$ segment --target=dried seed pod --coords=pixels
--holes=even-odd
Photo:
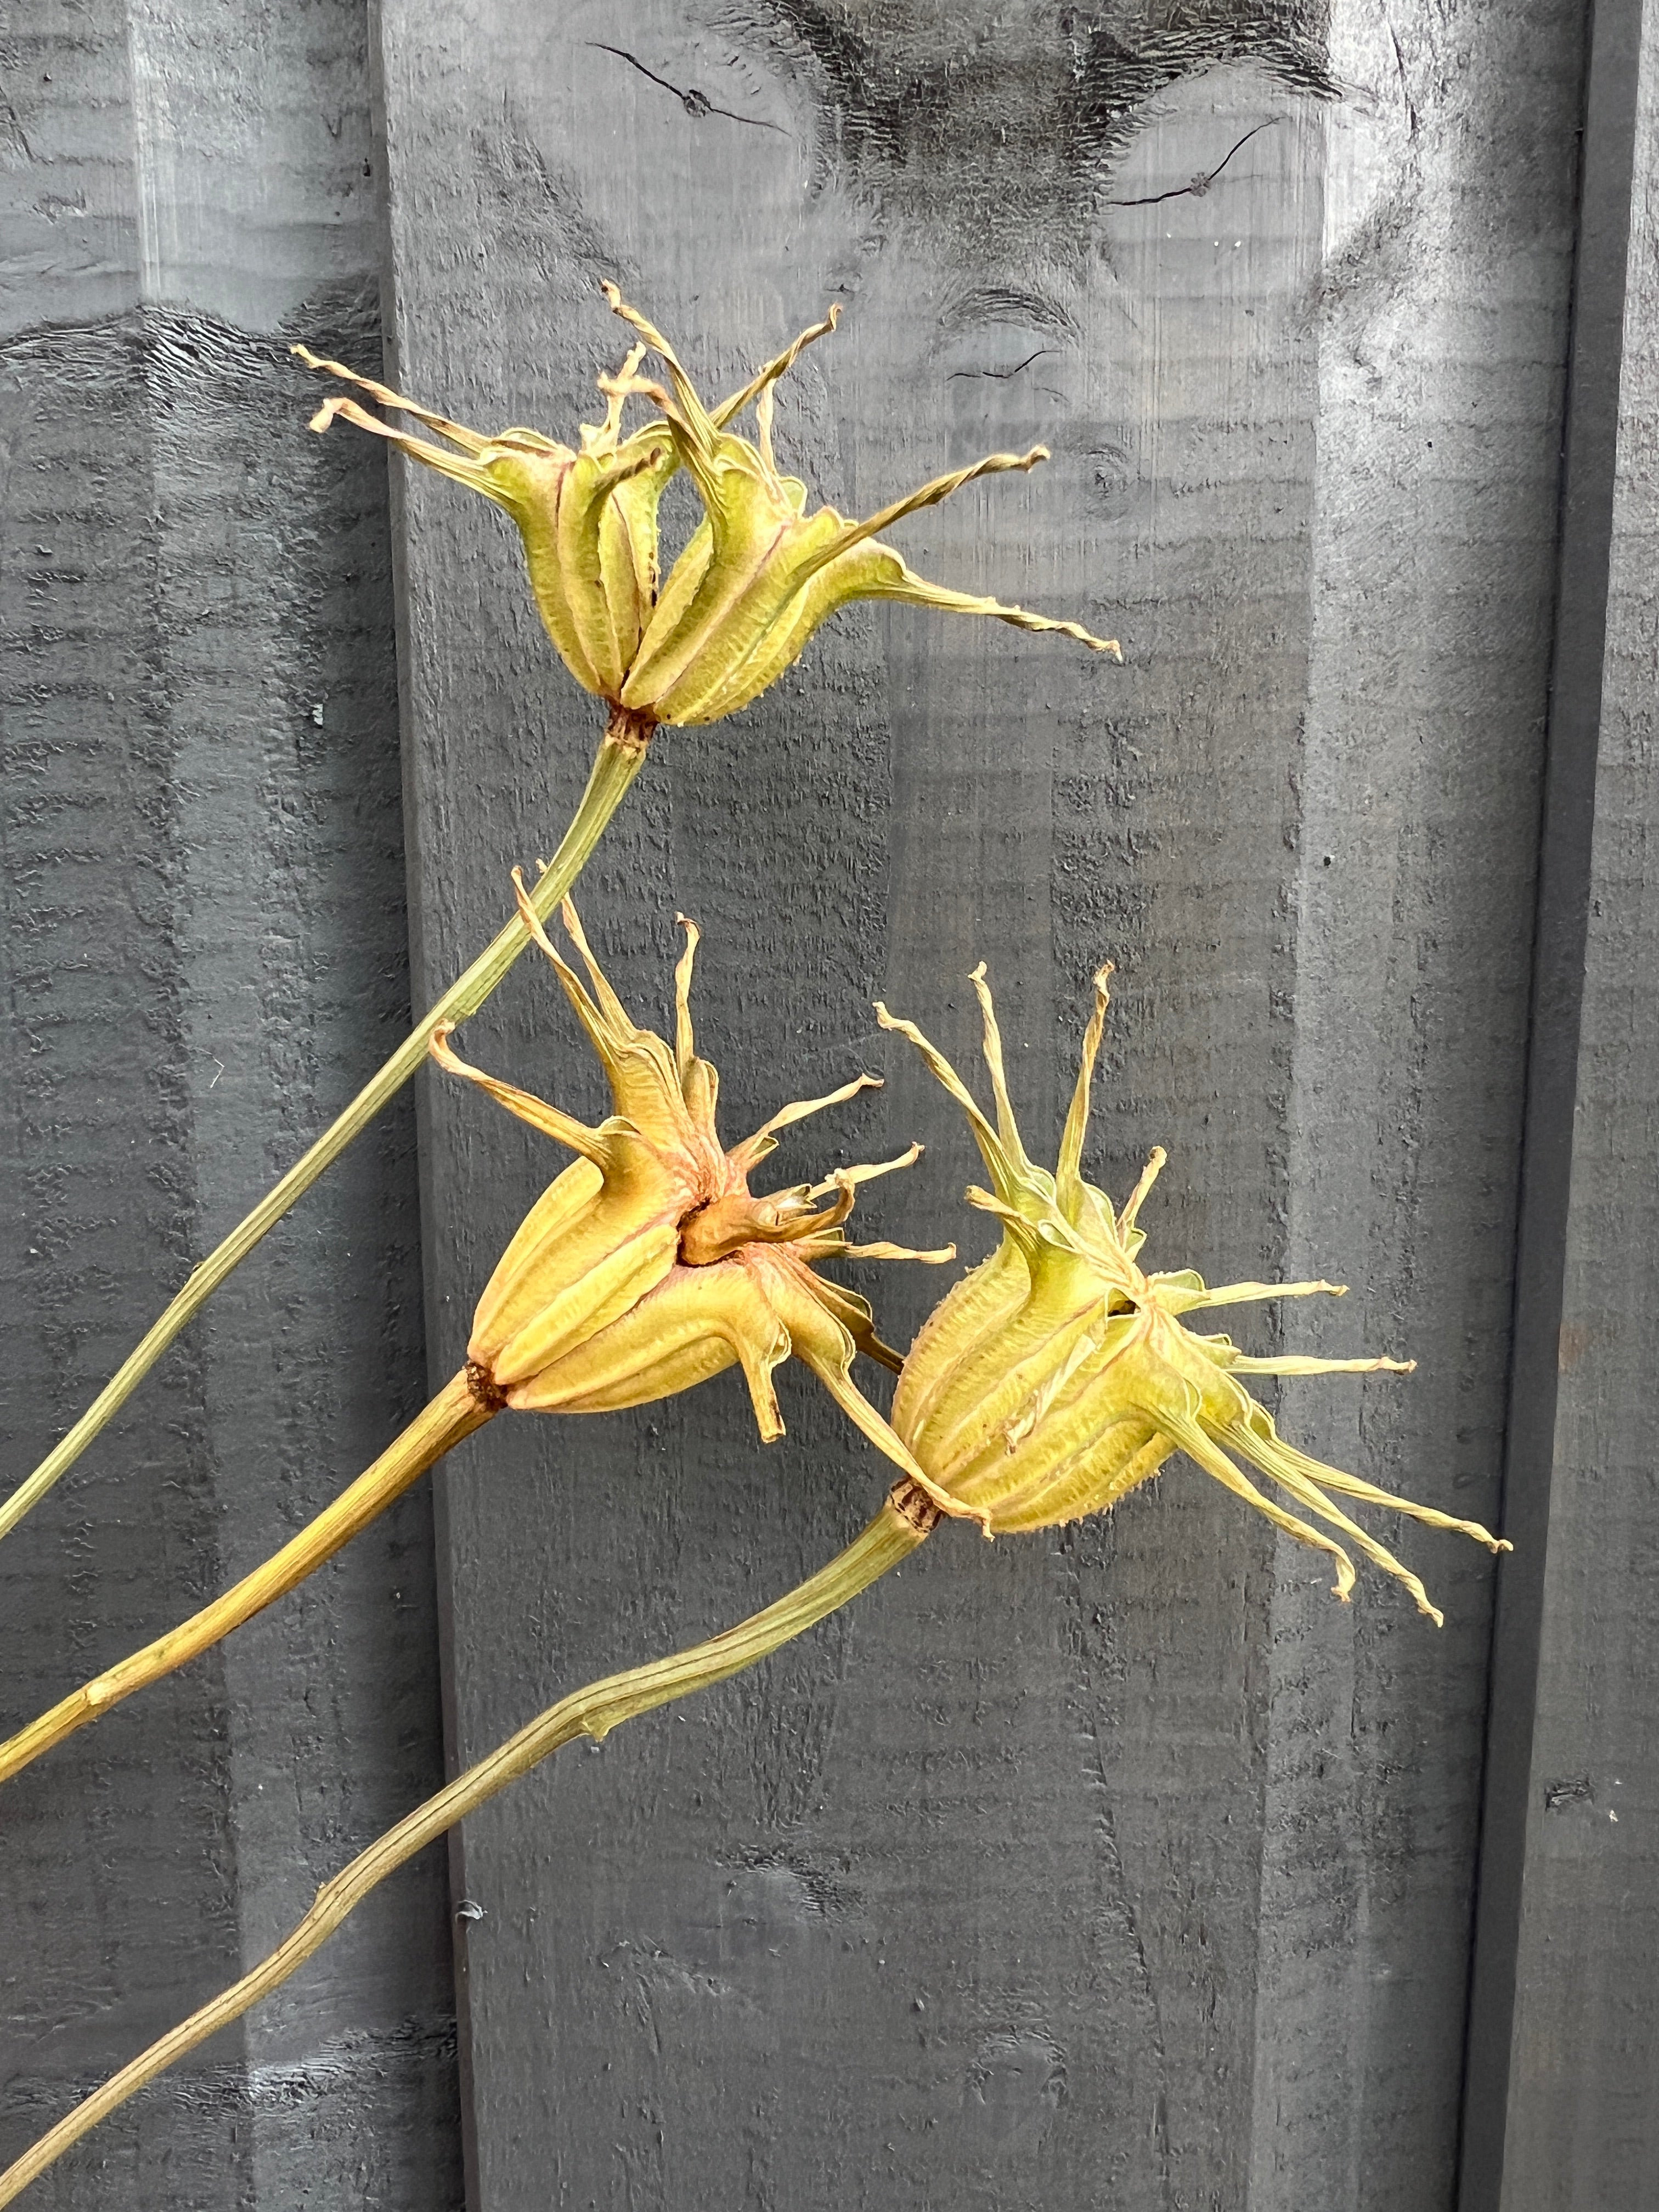
[[[1480,1526],[1391,1494],[1307,1457],[1282,1439],[1242,1376],[1410,1370],[1413,1364],[1385,1358],[1247,1358],[1224,1335],[1198,1335],[1181,1316],[1206,1308],[1326,1292],[1341,1296],[1342,1286],[1320,1281],[1274,1285],[1248,1282],[1210,1289],[1194,1271],[1147,1274],[1139,1268],[1139,1210],[1165,1159],[1158,1148],[1121,1212],[1080,1172],[1091,1076],[1102,1038],[1109,969],[1098,973],[1080,1069],[1053,1176],[1026,1157],[1009,1098],[994,1006],[982,966],[975,973],[997,1117],[994,1127],[948,1062],[914,1024],[877,1007],[883,1025],[907,1036],[966,1114],[994,1187],[966,1194],[1004,1224],[1000,1248],[952,1288],[921,1329],[902,1370],[890,1419],[933,1483],[1001,1532],[1060,1524],[1109,1507],[1179,1450],[1289,1534],[1336,1561],[1335,1595],[1346,1600],[1355,1574],[1344,1546],[1262,1493],[1237,1464],[1242,1459],[1408,1588],[1421,1611],[1441,1622],[1419,1580],[1333,1502],[1329,1492],[1470,1535],[1495,1552],[1510,1548]]]
[[[1060,633],[1120,659],[1119,647],[1079,626],[925,582],[875,532],[984,474],[1030,468],[1048,453],[1000,453],[936,479],[864,522],[848,522],[829,507],[807,514],[805,485],[777,471],[771,447],[773,388],[808,344],[836,327],[836,307],[712,411],[705,407],[666,340],[606,284],[611,307],[641,334],[617,376],[599,380],[608,405],[601,424],[580,427],[579,451],[521,428],[485,437],[301,346],[292,349],[308,366],[349,381],[383,406],[410,415],[443,444],[394,429],[348,395],[326,400],[311,423],[320,432],[341,416],[489,498],[512,515],[524,540],[533,593],[551,639],[576,680],[642,726],[712,722],[749,703],[797,659],[815,630],[836,609],[858,598],[882,598],[1000,619],[1032,631]],[[683,465],[694,479],[706,514],[658,592],[658,507],[669,477]],[[620,422],[626,398],[637,393],[662,410],[662,418],[623,438]],[[636,374],[647,349],[662,356],[673,392]],[[750,402],[756,404],[757,443],[726,428]]]
[[[526,1411],[600,1412],[648,1402],[697,1383],[735,1364],[742,1367],[763,1438],[784,1433],[771,1373],[792,1352],[805,1362],[866,1437],[924,1487],[932,1486],[850,1376],[855,1351],[896,1371],[902,1361],[878,1337],[866,1300],[818,1275],[813,1263],[838,1257],[950,1260],[955,1249],[916,1253],[888,1243],[852,1245],[843,1231],[860,1183],[914,1162],[918,1146],[883,1164],[836,1170],[822,1182],[762,1196],[750,1192],[749,1178],[789,1125],[880,1082],[863,1074],[824,1097],[786,1106],[742,1143],[726,1150],[716,1131],[717,1071],[696,1054],[689,996],[698,932],[686,921],[687,947],[676,969],[677,1030],[674,1046],[634,1024],[599,967],[568,901],[562,921],[587,971],[586,987],[544,933],[515,871],[520,911],[601,1059],[617,1111],[595,1128],[465,1064],[451,1049],[447,1029],[434,1036],[433,1056],[578,1156],[532,1209],[495,1270],[477,1307],[467,1354],[476,1390],[495,1402]]]
[[[876,541],[876,532],[986,474],[1029,470],[1048,453],[1039,446],[1022,456],[1000,453],[939,477],[864,520],[848,521],[828,506],[808,514],[806,485],[778,471],[771,447],[773,379],[757,392],[757,443],[735,435],[704,408],[686,372],[664,337],[608,283],[605,296],[666,368],[673,391],[639,377],[623,379],[619,387],[639,391],[659,407],[706,508],[706,518],[675,564],[623,693],[623,703],[671,723],[708,723],[746,705],[793,663],[819,625],[840,607],[859,599],[884,599],[999,619],[1030,631],[1060,633],[1121,659],[1117,642],[1096,637],[1080,626],[931,584],[912,572],[896,551]]]
[[[348,395],[328,398],[312,419],[311,428],[322,433],[342,416],[426,465],[487,496],[513,517],[523,539],[532,587],[544,626],[569,672],[586,689],[616,705],[655,602],[657,587],[657,511],[663,489],[678,462],[665,425],[659,422],[622,436],[623,393],[611,389],[601,423],[580,426],[578,451],[528,428],[513,428],[488,437],[449,420],[367,377],[296,344],[291,350],[310,368],[349,381],[384,407],[410,416],[445,442],[441,444],[395,429]],[[629,354],[622,374],[630,376],[644,356],[642,346]]]

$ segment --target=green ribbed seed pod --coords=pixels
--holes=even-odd
[[[997,1216],[1005,1233],[997,1251],[951,1289],[922,1328],[901,1370],[890,1420],[933,1483],[996,1534],[1056,1525],[1109,1508],[1179,1450],[1290,1534],[1335,1560],[1337,1596],[1346,1600],[1355,1573],[1345,1546],[1261,1492],[1237,1463],[1242,1461],[1409,1588],[1421,1611],[1440,1623],[1420,1581],[1341,1510],[1328,1492],[1404,1513],[1432,1527],[1463,1532],[1497,1552],[1510,1547],[1480,1526],[1413,1503],[1310,1459],[1285,1442],[1241,1378],[1250,1376],[1409,1370],[1414,1363],[1372,1358],[1248,1358],[1224,1335],[1197,1334],[1182,1317],[1205,1308],[1325,1292],[1341,1296],[1343,1287],[1321,1281],[1275,1285],[1248,1282],[1210,1289],[1194,1271],[1146,1274],[1137,1261],[1145,1238],[1137,1216],[1166,1158],[1158,1149],[1121,1212],[1080,1172],[1091,1081],[1108,1004],[1107,969],[1099,974],[1078,1079],[1053,1176],[1026,1157],[1009,1097],[994,1006],[982,967],[974,975],[998,1120],[992,1126],[950,1064],[915,1026],[877,1007],[883,1025],[907,1036],[966,1114],[994,1188],[968,1190],[969,1202]]]
[[[617,705],[657,599],[659,501],[678,462],[665,424],[659,422],[623,437],[620,379],[599,380],[608,404],[600,425],[580,425],[579,451],[521,427],[484,436],[300,345],[291,349],[308,367],[349,381],[384,407],[409,415],[446,442],[439,444],[392,428],[349,396],[329,398],[313,417],[310,428],[321,433],[342,417],[394,445],[410,457],[484,495],[512,516],[524,544],[532,593],[546,630],[572,676],[586,690]],[[645,354],[639,346],[623,364],[622,378],[630,377]]]
[[[616,1111],[596,1128],[468,1065],[453,1052],[447,1026],[434,1035],[432,1054],[446,1069],[480,1086],[508,1110],[578,1156],[530,1210],[480,1297],[468,1346],[469,1382],[481,1402],[527,1411],[604,1412],[653,1401],[740,1365],[763,1440],[784,1433],[771,1373],[792,1354],[803,1360],[866,1437],[931,1493],[925,1474],[851,1377],[858,1351],[896,1371],[901,1359],[878,1339],[868,1303],[818,1274],[815,1263],[842,1257],[949,1261],[955,1249],[916,1253],[889,1243],[852,1245],[843,1231],[860,1184],[915,1160],[918,1146],[884,1164],[836,1170],[822,1182],[762,1196],[750,1192],[748,1179],[790,1125],[880,1082],[863,1074],[823,1098],[787,1105],[729,1152],[716,1133],[717,1071],[696,1053],[689,997],[698,932],[686,921],[687,948],[676,970],[676,1044],[635,1025],[599,967],[568,901],[562,921],[588,972],[586,986],[547,937],[515,872],[520,913],[600,1057]]]
[[[984,475],[1029,470],[1048,455],[1041,446],[1021,456],[1000,453],[937,478],[863,521],[848,521],[828,506],[809,512],[805,483],[778,471],[771,442],[774,377],[757,392],[757,442],[725,430],[735,408],[708,413],[669,343],[608,284],[611,304],[664,362],[672,389],[635,377],[626,383],[659,407],[705,507],[705,517],[670,574],[622,696],[623,705],[672,724],[705,724],[748,705],[794,662],[818,627],[839,608],[860,599],[886,599],[952,612],[990,617],[1032,632],[1061,634],[1119,659],[1117,642],[1096,637],[1080,626],[931,584],[912,572],[896,550],[877,542],[876,532]],[[807,337],[835,326],[837,310],[830,316]]]

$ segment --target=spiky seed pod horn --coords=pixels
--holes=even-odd
[[[1343,1291],[1326,1281],[1208,1287],[1195,1272],[1143,1273],[1139,1212],[1166,1158],[1159,1148],[1120,1212],[1080,1170],[1093,1070],[1103,1033],[1109,969],[1097,974],[1080,1070],[1052,1176],[1025,1154],[1009,1097],[994,1008],[982,965],[974,975],[997,1120],[988,1120],[951,1066],[915,1025],[877,1007],[882,1024],[907,1036],[966,1115],[994,1188],[969,1189],[968,1200],[999,1218],[1004,1237],[993,1255],[954,1285],[920,1332],[901,1373],[890,1419],[933,1483],[1002,1533],[1066,1522],[1109,1507],[1179,1451],[1291,1536],[1333,1559],[1336,1595],[1346,1600],[1356,1577],[1346,1545],[1300,1516],[1311,1514],[1409,1589],[1422,1613],[1441,1624],[1420,1581],[1336,1504],[1331,1493],[1469,1535],[1496,1552],[1510,1547],[1480,1525],[1401,1498],[1308,1457],[1285,1441],[1242,1379],[1250,1376],[1411,1370],[1413,1363],[1382,1358],[1248,1358],[1225,1336],[1190,1331],[1182,1316],[1224,1305]],[[1257,1488],[1244,1466],[1264,1476],[1301,1514]]]
[[[0,1746],[0,1781],[138,1689],[198,1655],[313,1571],[463,1437],[503,1409],[592,1413],[655,1401],[738,1364],[743,1371],[763,1438],[784,1434],[772,1374],[791,1355],[801,1358],[855,1425],[943,1511],[982,1519],[977,1510],[933,1491],[927,1475],[853,1378],[858,1352],[896,1372],[902,1359],[879,1339],[866,1300],[818,1273],[822,1262],[843,1258],[950,1261],[955,1247],[919,1253],[887,1243],[851,1243],[844,1231],[860,1184],[915,1162],[918,1146],[883,1164],[833,1170],[825,1179],[761,1195],[749,1182],[788,1127],[880,1082],[862,1074],[823,1097],[784,1106],[750,1137],[726,1150],[716,1130],[717,1072],[696,1052],[690,1000],[697,930],[686,922],[687,948],[677,968],[675,1044],[634,1024],[597,963],[568,902],[562,920],[587,974],[585,984],[549,939],[515,871],[520,911],[601,1059],[617,1110],[596,1128],[461,1061],[441,1026],[431,1043],[437,1060],[577,1156],[530,1211],[486,1285],[475,1315],[466,1364],[371,1468],[264,1565],[186,1622],[94,1679]]]

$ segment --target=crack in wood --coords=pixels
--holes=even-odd
[[[1204,197],[1237,154],[1255,137],[1271,126],[1271,122],[1262,122],[1245,133],[1212,170],[1196,173],[1188,184],[1154,194],[1133,198],[1109,198],[1103,204],[1109,207],[1124,208],[1153,205],[1182,196]]]
[[[588,41],[589,47],[616,56],[677,99],[687,114],[698,121],[713,114],[750,127],[762,128],[786,136],[789,135],[783,127],[763,118],[745,116],[714,104],[698,88],[679,88],[655,72],[630,52],[602,41]]]

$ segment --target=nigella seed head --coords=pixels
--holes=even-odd
[[[966,1115],[994,1188],[969,1189],[968,1201],[997,1216],[1005,1231],[999,1249],[949,1291],[918,1335],[902,1370],[890,1418],[933,1485],[999,1532],[1050,1526],[1108,1508],[1180,1451],[1297,1540],[1324,1552],[1335,1562],[1335,1595],[1346,1599],[1355,1572],[1345,1546],[1257,1488],[1239,1462],[1266,1476],[1281,1495],[1332,1528],[1410,1589],[1421,1612],[1441,1622],[1419,1580],[1335,1504],[1329,1493],[1400,1511],[1431,1526],[1465,1533],[1497,1552],[1510,1547],[1480,1526],[1400,1498],[1307,1457],[1285,1442],[1241,1379],[1246,1376],[1410,1370],[1413,1364],[1386,1358],[1248,1358],[1225,1336],[1188,1330],[1183,1315],[1223,1305],[1324,1293],[1342,1296],[1342,1286],[1320,1281],[1274,1285],[1248,1282],[1210,1289],[1194,1271],[1146,1274],[1139,1213],[1166,1159],[1158,1148],[1121,1212],[1080,1171],[1092,1073],[1103,1035],[1109,968],[1099,971],[1079,1077],[1052,1176],[1026,1156],[1009,1097],[994,1004],[982,966],[975,974],[997,1121],[988,1121],[954,1069],[914,1024],[876,1009],[884,1026],[906,1035]]]
[[[822,1181],[765,1194],[750,1191],[750,1179],[789,1126],[880,1082],[862,1073],[824,1097],[786,1105],[745,1140],[727,1150],[716,1131],[717,1071],[696,1051],[690,999],[698,931],[681,916],[688,941],[677,969],[674,1044],[634,1024],[595,959],[572,903],[562,906],[563,925],[586,972],[584,981],[548,937],[514,871],[520,913],[604,1065],[616,1111],[594,1128],[462,1061],[441,1025],[431,1041],[434,1058],[578,1156],[533,1206],[489,1279],[475,1313],[466,1370],[474,1395],[520,1410],[592,1413],[663,1399],[735,1364],[742,1367],[763,1438],[784,1433],[772,1371],[793,1353],[816,1374],[856,1425],[915,1481],[933,1495],[927,1477],[851,1377],[858,1352],[896,1371],[902,1361],[878,1337],[868,1303],[817,1273],[821,1262],[847,1257],[948,1261],[955,1247],[921,1253],[888,1243],[852,1244],[843,1230],[861,1184],[915,1161],[918,1146],[883,1164],[834,1170]],[[940,1498],[940,1510],[972,1511]]]
[[[666,425],[657,422],[624,438],[622,432],[623,393],[613,380],[600,380],[607,407],[600,424],[580,426],[577,450],[523,427],[484,436],[298,344],[291,349],[308,367],[349,383],[386,409],[410,416],[434,436],[422,438],[393,428],[349,395],[330,397],[313,416],[310,428],[322,433],[342,417],[396,447],[408,456],[483,495],[512,516],[523,541],[533,596],[548,634],[571,674],[584,688],[617,704],[654,606],[658,584],[658,507],[678,461]],[[631,377],[646,352],[637,345],[622,365],[621,378]]]
[[[600,424],[581,426],[576,450],[521,427],[484,436],[299,345],[292,349],[307,366],[349,382],[386,409],[411,416],[432,437],[396,430],[348,394],[328,398],[312,420],[320,432],[342,416],[493,501],[514,518],[524,543],[533,593],[548,633],[574,678],[642,728],[713,722],[748,704],[797,659],[817,628],[840,607],[861,598],[885,599],[1000,620],[1030,631],[1062,634],[1119,659],[1119,646],[1077,625],[928,583],[876,533],[983,475],[1031,469],[1048,451],[994,454],[934,480],[866,520],[849,521],[828,506],[808,512],[805,484],[779,471],[771,442],[775,388],[807,346],[836,328],[836,306],[715,408],[706,407],[667,339],[606,283],[611,307],[639,336],[617,374],[598,379],[606,410]],[[680,466],[693,478],[705,515],[659,586],[658,513],[665,487]],[[621,415],[629,398],[645,398],[658,416],[624,437]],[[752,404],[757,437],[744,439],[727,426]],[[666,386],[638,374],[648,353],[661,359]]]
[[[748,704],[796,660],[818,627],[839,608],[860,599],[884,599],[995,618],[1030,631],[1061,634],[1119,659],[1117,643],[1094,636],[1080,626],[935,586],[917,576],[876,533],[982,476],[1030,469],[1049,456],[1040,446],[1022,455],[996,453],[935,479],[864,520],[848,520],[830,507],[808,511],[806,484],[779,471],[771,444],[775,363],[757,380],[754,442],[726,428],[738,407],[708,412],[668,341],[607,283],[610,304],[664,364],[669,386],[634,375],[607,388],[636,392],[657,405],[705,507],[705,519],[675,565],[623,694],[623,705],[649,708],[664,722],[699,724],[718,720]],[[807,331],[782,362],[787,366],[806,342],[834,329],[839,311],[832,307],[824,323]]]

